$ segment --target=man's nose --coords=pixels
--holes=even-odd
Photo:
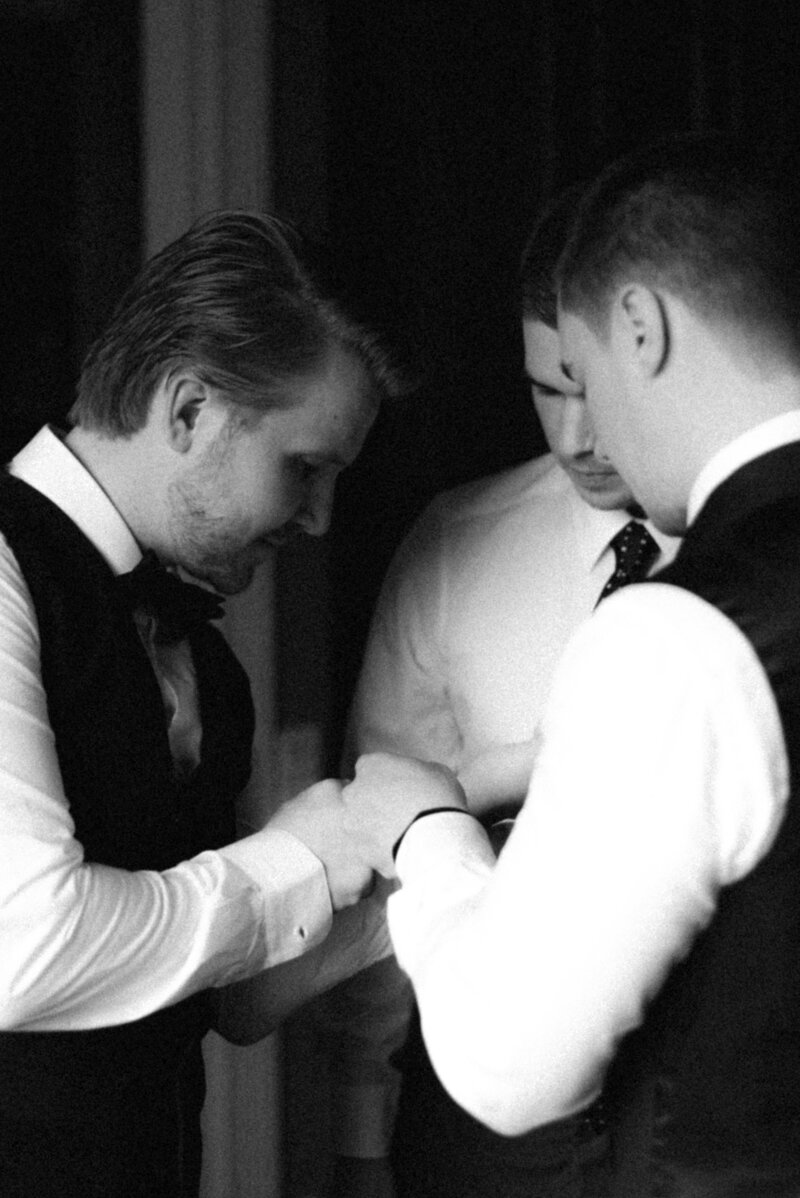
[[[585,403],[581,397],[565,396],[560,433],[560,450],[565,457],[575,457],[592,452],[594,448],[595,436]]]
[[[323,536],[328,530],[330,526],[334,492],[334,480],[317,479],[308,489],[302,505],[294,521],[309,535],[317,537]]]

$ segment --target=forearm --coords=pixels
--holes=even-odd
[[[207,853],[161,874],[147,871],[133,873],[82,863],[79,844],[67,840],[56,862],[42,845],[29,846],[39,857],[36,869],[6,871],[0,899],[0,986],[2,1026],[19,1030],[55,1030],[89,1028],[132,1021],[205,987],[223,984],[305,951],[325,935],[331,917],[323,867],[303,847],[290,845],[287,838],[262,835],[256,849],[264,864],[261,879],[221,853]]]
[[[324,941],[302,955],[262,971],[248,979],[220,989],[215,993],[216,1031],[236,1044],[250,1044],[272,1032],[283,1021],[304,1005],[392,953],[385,917],[385,899],[374,893],[355,905],[335,913],[330,931]]]
[[[325,936],[332,914],[323,864],[293,836],[268,829],[216,853],[208,852],[164,872],[131,872],[85,862],[65,794],[41,676],[39,636],[28,593],[14,560],[3,541],[0,545],[0,821],[0,1024],[7,1028],[37,1030],[90,1028],[134,1020],[197,990],[229,981],[304,952]]]
[[[400,963],[410,974],[420,1012],[423,1035],[434,1068],[451,1096],[475,1117],[502,1134],[515,1134],[567,1115],[590,1102],[595,1091],[584,1075],[577,1085],[563,1032],[552,1020],[569,1005],[562,981],[546,971],[558,966],[563,950],[554,945],[554,960],[543,958],[542,950],[527,941],[531,922],[521,911],[528,908],[519,892],[498,904],[499,865],[482,829],[471,821],[451,819],[438,814],[418,821],[404,839],[397,860],[402,886],[390,903],[390,929]]]

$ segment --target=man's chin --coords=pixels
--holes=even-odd
[[[584,500],[591,506],[598,510],[606,511],[627,510],[632,502],[630,492],[626,491],[582,493]]]
[[[219,594],[225,596],[232,596],[242,593],[250,586],[259,562],[248,561],[234,563],[204,563],[193,572],[193,577]]]
[[[296,532],[288,527],[266,535],[253,542],[236,557],[223,560],[207,560],[198,564],[194,576],[222,595],[231,596],[241,593],[249,587],[259,566],[271,559],[277,549],[296,536]]]
[[[573,473],[572,478],[573,484],[581,497],[591,506],[600,510],[610,510],[627,509],[633,501],[630,489],[617,477],[605,479],[594,479],[576,478]]]

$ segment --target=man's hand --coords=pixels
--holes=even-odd
[[[268,826],[292,833],[318,857],[324,866],[334,910],[340,910],[357,902],[371,887],[373,880],[372,869],[364,863],[344,828],[345,809],[341,797],[341,784],[335,780],[326,780],[315,784],[282,805],[270,821]]]
[[[342,798],[346,810],[345,827],[364,860],[385,877],[395,877],[392,848],[418,814],[433,808],[450,807],[460,811],[467,807],[463,790],[452,772],[443,765],[382,753],[362,756],[356,764],[355,780],[343,787]]]

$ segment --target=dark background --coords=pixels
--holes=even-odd
[[[0,422],[0,453],[5,461],[47,420],[61,420],[70,403],[79,361],[118,295],[139,265],[141,244],[138,100],[138,5],[132,0],[116,0],[113,5],[75,3],[70,0],[0,0],[0,266],[2,282],[2,418]]]

